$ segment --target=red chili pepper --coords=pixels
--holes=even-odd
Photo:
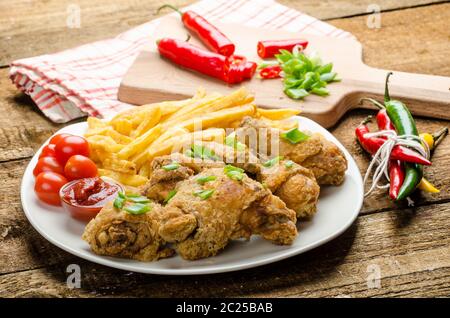
[[[270,79],[279,78],[281,77],[280,72],[281,74],[282,69],[280,65],[271,65],[273,66],[268,66],[261,69],[259,72],[260,77],[264,79]]]
[[[399,160],[390,160],[388,169],[389,169],[390,186],[389,191],[389,195],[392,200],[397,199],[398,194],[401,187],[403,183],[405,176],[405,170],[403,166]],[[380,109],[376,117],[377,125],[380,130],[391,130],[395,131],[395,127],[387,114],[386,109]],[[381,137],[379,138],[387,139],[387,137]]]
[[[369,119],[365,119],[355,130],[357,138],[361,145],[369,154],[374,155],[378,150],[384,143],[386,140],[378,137],[371,137],[369,138],[365,137],[365,134],[370,133],[369,129],[366,124]],[[415,151],[406,147],[401,146],[397,145],[392,150],[390,158],[392,160],[400,160],[406,162],[416,163],[424,165],[431,165],[430,161],[419,154]]]
[[[391,130],[395,131],[395,128],[387,113],[386,109],[380,109],[378,113],[377,114],[376,119],[378,127],[381,130]],[[387,137],[381,137],[379,138],[387,139]]]
[[[210,23],[204,18],[196,13],[192,11],[181,12],[178,8],[168,4],[162,6],[158,9],[158,13],[162,8],[170,8],[176,11],[181,15],[182,21],[186,28],[198,36],[203,43],[209,48],[215,52],[225,56],[231,56],[235,50],[235,46],[223,33]]]
[[[281,49],[292,51],[295,46],[300,45],[305,50],[308,44],[308,41],[301,39],[289,39],[287,40],[273,40],[259,41],[257,45],[257,52],[260,58],[270,58],[275,56],[275,54],[278,54]]]
[[[390,160],[389,163],[389,172],[390,184],[389,195],[391,199],[395,200],[398,196],[399,190],[403,184],[403,183],[405,176],[405,171],[403,166],[400,160]]]
[[[157,44],[160,55],[179,65],[221,80],[231,84],[239,83],[246,79],[250,78],[254,75],[256,68],[256,63],[248,61],[244,57],[238,56],[234,56],[226,57],[217,53],[211,52],[200,48],[187,42],[180,40],[168,38],[164,38],[157,41]]]

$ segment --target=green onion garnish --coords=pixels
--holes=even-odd
[[[127,199],[132,202],[137,203],[148,203],[151,201],[147,197],[139,195],[127,195]]]
[[[118,209],[122,209],[126,200],[126,199],[123,194],[124,193],[119,192],[119,194],[116,198],[113,203],[113,206]]]
[[[208,190],[197,190],[193,192],[194,195],[201,198],[203,200],[205,200],[209,198],[214,192],[213,188]]]
[[[197,183],[201,184],[205,184],[207,182],[216,180],[216,176],[201,176],[196,178]]]
[[[302,132],[296,128],[294,128],[286,132],[281,134],[281,137],[289,141],[290,143],[295,144],[299,143],[300,142],[306,141],[310,136]]]
[[[245,150],[246,146],[242,143],[238,141],[236,136],[235,133],[232,133],[225,138],[225,144],[228,146],[232,147],[237,150],[240,151],[241,151]]]
[[[165,198],[164,203],[166,204],[174,197],[177,192],[176,190],[172,190],[167,194],[169,195]]]
[[[229,178],[234,180],[239,181],[243,180],[244,176],[244,170],[240,168],[236,167],[232,165],[226,165],[224,168],[224,172]]]
[[[216,160],[220,159],[216,156],[214,151],[201,145],[193,144],[191,147],[191,149],[186,151],[185,155],[193,158],[197,158],[215,160]]]
[[[286,168],[292,168],[294,164],[294,162],[290,160],[287,160],[284,164]]]
[[[180,166],[180,164],[176,162],[173,162],[173,163],[166,165],[162,166],[163,169],[167,171],[175,170],[179,168]]]
[[[264,167],[268,167],[268,168],[272,167],[280,162],[283,158],[282,156],[279,156],[275,157],[269,160],[264,163],[263,164]]]
[[[125,211],[129,213],[134,215],[138,215],[146,213],[149,211],[150,211],[150,204],[136,203],[135,204],[126,206],[124,208]]]

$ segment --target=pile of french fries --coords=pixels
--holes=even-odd
[[[88,117],[88,129],[85,136],[91,147],[91,157],[98,166],[100,175],[110,177],[125,185],[137,187],[147,183],[150,174],[151,161],[156,157],[173,153],[187,144],[192,144],[195,140],[223,142],[226,136],[226,128],[236,128],[244,116],[250,116],[263,119],[271,126],[286,130],[294,127],[298,123],[288,119],[300,112],[296,109],[273,109],[269,110],[257,108],[254,103],[254,97],[244,87],[228,95],[223,95],[216,93],[208,94],[201,88],[192,98],[183,100],[162,102],[135,107],[118,114],[108,122],[94,117]]]

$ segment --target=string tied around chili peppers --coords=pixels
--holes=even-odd
[[[428,145],[423,138],[413,135],[398,135],[394,130],[382,130],[377,132],[367,133],[364,136],[368,138],[377,137],[385,137],[387,138],[383,145],[380,147],[374,155],[365,174],[363,182],[365,186],[373,171],[372,179],[372,183],[369,189],[364,195],[367,196],[376,188],[382,188],[380,189],[388,188],[390,184],[379,185],[381,179],[384,175],[388,181],[390,181],[389,174],[389,162],[392,150],[396,146],[405,146],[418,152],[422,156],[428,159],[430,158],[430,150]]]

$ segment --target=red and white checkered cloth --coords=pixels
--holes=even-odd
[[[10,70],[10,77],[19,89],[30,96],[37,105],[50,120],[60,123],[65,122],[88,115],[100,117],[109,117],[113,114],[133,106],[119,101],[116,97],[121,80],[145,44],[152,40],[151,35],[158,23],[157,19],[132,29],[111,39],[95,42],[54,54],[22,59],[12,62]],[[211,21],[219,20],[225,23],[239,23],[247,26],[309,33],[333,37],[352,37],[351,34],[300,12],[279,4],[272,0],[203,0],[185,8],[195,11]]]

